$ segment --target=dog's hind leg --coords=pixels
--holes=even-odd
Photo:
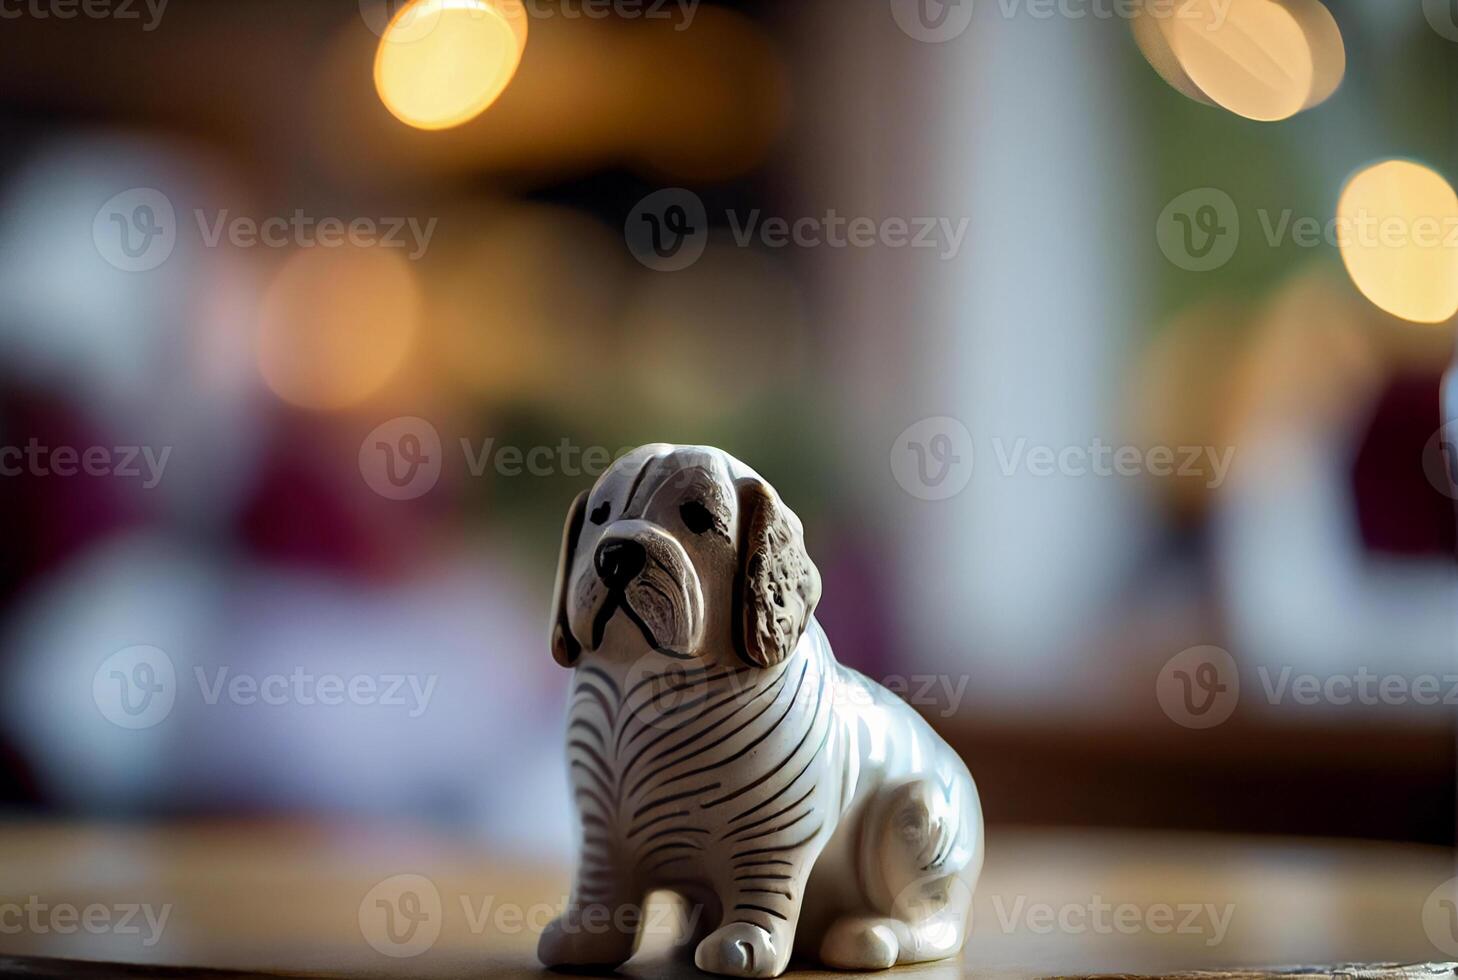
[[[982,833],[980,807],[975,788],[964,770],[952,770],[940,778],[929,775],[884,789],[862,830],[861,858],[868,901],[876,914],[842,918],[829,927],[822,942],[819,955],[827,965],[847,969],[872,969],[955,956],[966,939],[973,888],[982,862]]]

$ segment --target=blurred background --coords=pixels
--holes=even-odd
[[[131,820],[208,816],[433,822],[521,853],[565,858],[571,839],[560,737],[568,678],[548,654],[546,617],[563,515],[614,455],[646,440],[718,444],[759,470],[801,516],[825,585],[819,616],[842,662],[897,686],[963,754],[980,785],[991,834],[1008,823],[1216,830],[1453,844],[1458,644],[1454,503],[1440,397],[1458,310],[1458,18],[1445,0],[1193,0],[1182,11],[1101,0],[703,2],[224,0],[28,0],[0,7],[0,524],[0,809],[19,817]],[[1442,242],[1409,241],[1429,221]]]

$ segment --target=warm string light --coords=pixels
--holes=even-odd
[[[1143,7],[1131,23],[1135,40],[1152,66],[1170,85],[1188,97],[1254,120],[1273,121],[1288,118],[1325,100],[1336,90],[1345,72],[1345,49],[1338,26],[1321,0],[1186,0],[1178,4],[1161,3]]]
[[[1337,206],[1336,235],[1342,258],[1351,279],[1364,296],[1384,311],[1407,320],[1425,323],[1446,322],[1458,311],[1458,250],[1448,240],[1458,223],[1458,196],[1443,177],[1427,167],[1405,160],[1387,160],[1363,168],[1347,182]]]
[[[1146,2],[1132,22],[1133,36],[1150,64],[1172,87],[1188,97],[1253,120],[1283,120],[1323,102],[1337,90],[1345,72],[1345,50],[1339,26],[1321,0],[1188,0],[1178,4]],[[1458,313],[1458,250],[1448,244],[1448,229],[1458,227],[1458,199],[1448,181],[1430,169],[1407,161],[1391,160],[1370,165],[1353,176],[1344,188],[1331,226],[1349,276],[1364,296],[1384,311],[1408,320],[1427,323],[1445,322]]]
[[[435,130],[459,126],[484,112],[504,91],[517,70],[527,39],[527,17],[521,0],[413,0],[398,10],[381,35],[374,64],[375,89],[388,110],[403,122],[420,129]]]

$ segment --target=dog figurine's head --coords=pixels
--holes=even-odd
[[[566,521],[555,589],[551,644],[555,660],[573,667],[585,653],[614,654],[625,644],[635,655],[650,649],[673,659],[740,660],[763,668],[781,662],[793,652],[820,597],[820,578],[804,547],[802,524],[767,483],[741,462],[715,448],[650,444],[620,457],[591,489],[576,497]]]

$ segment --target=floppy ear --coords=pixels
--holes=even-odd
[[[575,499],[570,509],[565,523],[555,582],[552,613],[551,646],[553,657],[563,667],[572,667],[581,652],[581,647],[571,631],[566,608],[566,595],[573,559],[583,524],[589,492],[584,489]]]
[[[781,662],[792,653],[808,623],[821,594],[820,574],[807,554],[799,521],[761,480],[745,480],[739,486],[740,551],[734,628],[739,655],[748,663],[765,668]]]

